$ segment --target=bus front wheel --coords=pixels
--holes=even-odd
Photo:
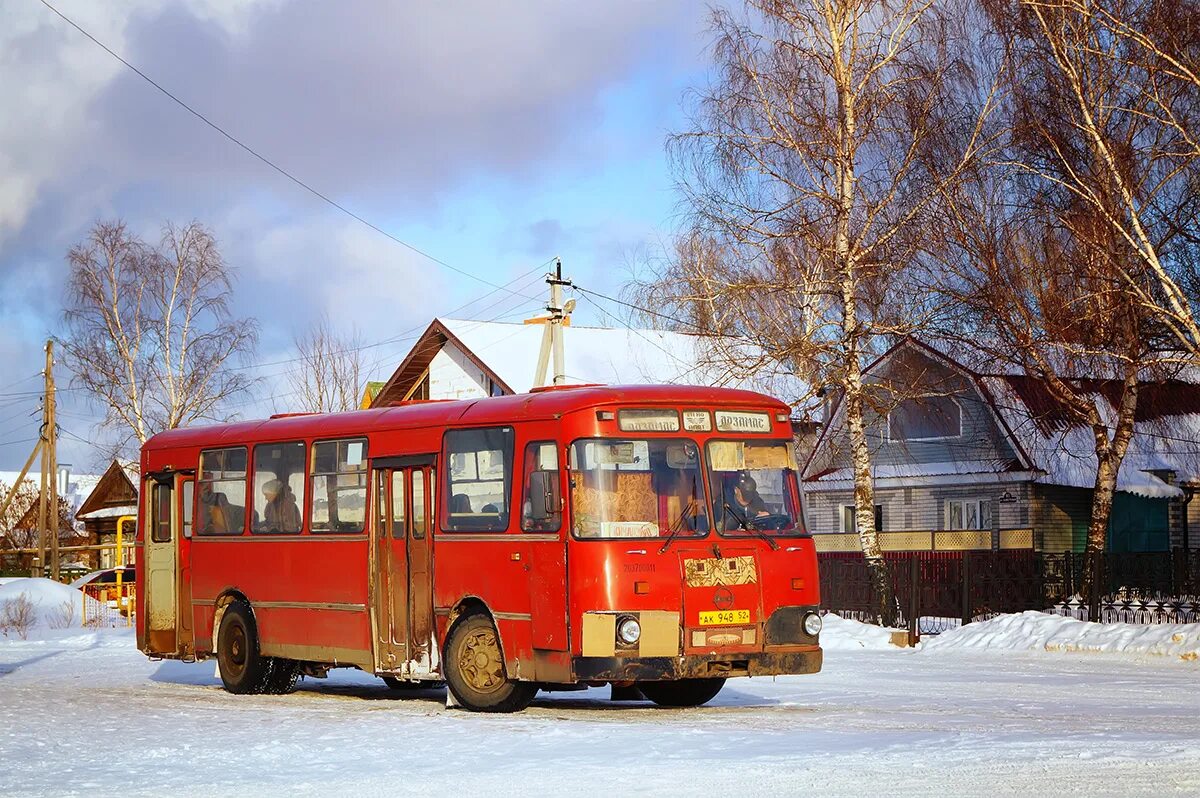
[[[657,705],[667,707],[693,707],[705,704],[719,693],[725,682],[725,678],[701,678],[699,679],[682,679],[674,681],[640,682],[636,685],[645,697]]]
[[[248,605],[240,599],[228,605],[223,613],[218,632],[217,656],[222,683],[228,692],[236,694],[254,694],[263,692],[268,686],[272,670],[272,661],[260,653],[255,621]]]
[[[457,702],[463,707],[472,711],[500,713],[522,711],[530,704],[537,692],[536,686],[530,683],[508,680],[496,630],[490,618],[482,614],[472,614],[455,625],[448,638],[444,663],[446,681]]]

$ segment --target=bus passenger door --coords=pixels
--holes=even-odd
[[[411,521],[408,545],[409,581],[409,618],[410,668],[414,674],[430,673],[436,664],[432,659],[436,650],[432,643],[434,632],[433,613],[431,531],[435,504],[433,492],[435,470],[430,466],[411,468]]]
[[[178,649],[177,628],[178,602],[177,582],[177,537],[173,482],[151,478],[146,481],[149,488],[150,522],[144,545],[145,598],[147,645],[150,652],[158,654],[176,654]]]
[[[407,622],[406,603],[407,567],[406,559],[407,499],[403,470],[379,469],[375,471],[376,501],[377,509],[371,529],[371,576],[373,612],[376,641],[376,662],[379,669],[385,671],[401,670],[401,664],[408,659],[406,632]]]
[[[178,588],[176,592],[178,625],[177,630],[177,647],[179,652],[186,657],[195,654],[195,636],[193,624],[191,580],[190,551],[193,529],[195,486],[194,477],[181,475],[177,480],[175,489],[178,500],[177,549]]]

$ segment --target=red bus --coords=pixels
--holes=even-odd
[[[394,407],[335,414],[286,415],[264,420],[168,431],[151,438],[142,448],[137,605],[138,648],[149,656],[192,660],[216,656],[223,685],[232,693],[288,693],[300,674],[322,678],[331,667],[351,666],[380,676],[394,689],[445,681],[458,705],[479,711],[513,711],[525,708],[537,692],[607,684],[635,688],[658,705],[697,706],[715,697],[727,677],[811,673],[820,670],[817,558],[803,524],[788,406],[749,391],[673,386],[572,386],[479,400],[407,402]]]

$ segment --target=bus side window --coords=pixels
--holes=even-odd
[[[367,481],[367,439],[315,442],[312,447],[311,466],[311,497],[310,530],[314,532],[342,532],[361,533],[365,528]]]
[[[305,444],[301,441],[280,443],[260,444],[254,447],[253,466],[254,506],[252,531],[262,533],[299,534],[302,526],[301,514],[305,499]]]
[[[525,449],[523,469],[524,486],[521,529],[527,532],[556,532],[560,529],[562,514],[561,508],[560,477],[556,442],[551,441],[528,443]]]
[[[205,451],[201,453],[198,486],[200,505],[197,534],[206,535],[243,534],[245,526],[245,513],[247,481],[247,448],[241,447],[226,449]]]
[[[427,528],[427,516],[425,503],[426,483],[426,471],[422,469],[412,470],[412,538],[417,539],[424,538]]]
[[[405,472],[401,470],[392,471],[392,536],[396,539],[403,539],[406,535],[406,507]]]
[[[449,531],[502,531],[508,528],[510,490],[512,485],[513,431],[511,427],[451,430],[445,433],[447,510],[445,528]]]
[[[171,504],[172,490],[170,485],[152,482],[154,507],[153,520],[151,535],[151,541],[161,543],[170,542],[172,538],[171,532],[172,510]]]
[[[182,534],[185,539],[190,539],[192,535],[194,508],[194,480],[188,479],[182,483],[182,502],[181,506]]]

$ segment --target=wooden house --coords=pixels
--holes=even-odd
[[[1037,379],[979,358],[966,362],[968,350],[939,348],[915,339],[903,340],[866,369],[863,378],[871,393],[867,422],[876,494],[876,523],[884,550],[1034,549],[1044,551],[1082,551],[1086,541],[1096,463],[1090,430],[1069,424]],[[1200,384],[1171,381],[1142,385],[1134,438],[1120,471],[1108,535],[1110,551],[1153,551],[1200,546],[1188,509],[1194,486],[1200,483]],[[826,424],[804,470],[805,515],[822,551],[856,551],[859,547],[851,516],[853,485],[843,407],[834,396]],[[1097,403],[1107,402],[1102,381],[1091,380],[1089,390]]]
[[[138,498],[137,477],[117,462],[113,461],[77,511],[75,518],[82,523],[89,544],[113,546],[116,542],[118,521],[121,517],[136,516]],[[94,563],[97,568],[108,568],[118,564],[113,549],[104,549],[99,551]],[[133,537],[135,530],[134,524],[126,522],[123,531],[129,548],[123,553],[122,561],[133,562]]]

